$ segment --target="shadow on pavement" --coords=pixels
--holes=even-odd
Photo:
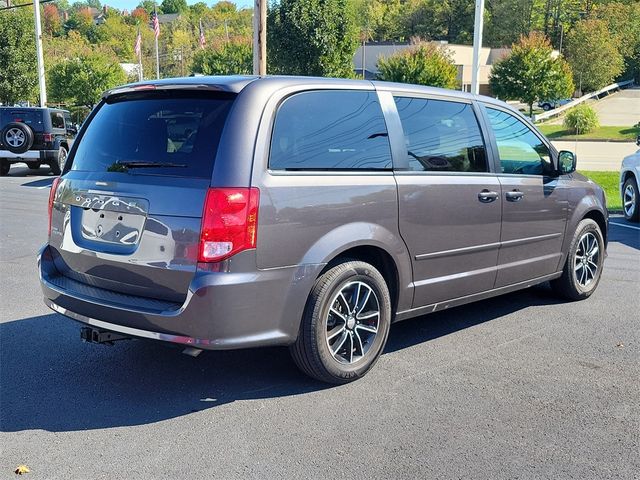
[[[177,417],[239,400],[272,398],[303,394],[331,387],[307,378],[296,369],[285,348],[276,348],[221,352],[204,352],[197,358],[191,358],[164,344],[141,341],[122,341],[112,347],[82,343],[79,338],[79,325],[56,314],[50,314],[0,324],[1,349],[0,354],[0,431],[10,432],[37,429],[49,431],[73,431],[147,424]],[[548,288],[534,288],[463,307],[396,324],[392,328],[386,351],[395,351],[473,326],[533,305],[557,303]]]
[[[611,217],[609,224],[609,243],[620,243],[635,249],[640,250],[640,223],[632,223],[625,220],[624,217]]]
[[[21,184],[21,186],[26,187],[44,187],[51,186],[53,182],[55,177],[51,177],[49,178],[45,178],[28,182]]]
[[[45,176],[49,176],[54,177],[53,173],[48,165],[43,165],[38,169],[32,170],[25,166],[18,164],[12,164],[9,172],[7,176],[10,177],[31,177],[36,176],[40,177]]]

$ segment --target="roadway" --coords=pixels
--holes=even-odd
[[[618,217],[612,220],[609,249],[602,282],[591,299],[573,304],[558,300],[547,286],[535,288],[393,325],[387,349],[372,372],[360,382],[333,388],[310,380],[298,372],[283,349],[203,353],[194,359],[158,343],[125,340],[112,347],[81,343],[77,324],[49,311],[42,303],[34,254],[46,237],[48,188],[53,177],[28,174],[27,168],[13,167],[9,177],[0,178],[0,237],[0,478],[14,478],[13,470],[21,463],[30,466],[29,479],[322,478],[493,478],[632,479],[640,473],[640,384],[640,230]]]

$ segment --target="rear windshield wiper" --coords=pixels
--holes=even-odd
[[[126,168],[169,168],[173,167],[184,168],[189,166],[185,164],[174,163],[168,162],[160,162],[138,161],[121,161],[116,164]]]

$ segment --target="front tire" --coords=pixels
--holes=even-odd
[[[605,254],[603,237],[599,226],[594,220],[586,218],[581,221],[575,231],[561,277],[551,282],[552,289],[563,298],[574,301],[588,298],[596,289],[601,277]]]
[[[370,264],[360,261],[347,261],[332,268],[318,278],[307,301],[297,341],[289,348],[294,361],[301,371],[310,376],[321,381],[334,384],[344,384],[362,377],[371,369],[380,356],[387,341],[391,319],[391,301],[388,287],[380,272]]]
[[[27,167],[31,170],[37,170],[40,168],[41,164],[40,162],[27,162]]]
[[[625,182],[623,186],[622,193],[623,210],[625,219],[634,222],[638,222],[640,218],[640,196],[638,190],[638,186],[633,176],[630,176]]]

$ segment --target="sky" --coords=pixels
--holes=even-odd
[[[127,10],[132,11],[140,2],[140,0],[101,0],[101,3],[120,10]],[[232,2],[237,4],[240,8],[242,7],[253,6],[255,0],[231,0]],[[217,0],[202,0],[209,5],[217,3]],[[198,2],[200,0],[187,0],[187,3],[190,5]],[[160,4],[162,0],[158,0],[158,4]],[[70,0],[70,4],[74,2]]]

